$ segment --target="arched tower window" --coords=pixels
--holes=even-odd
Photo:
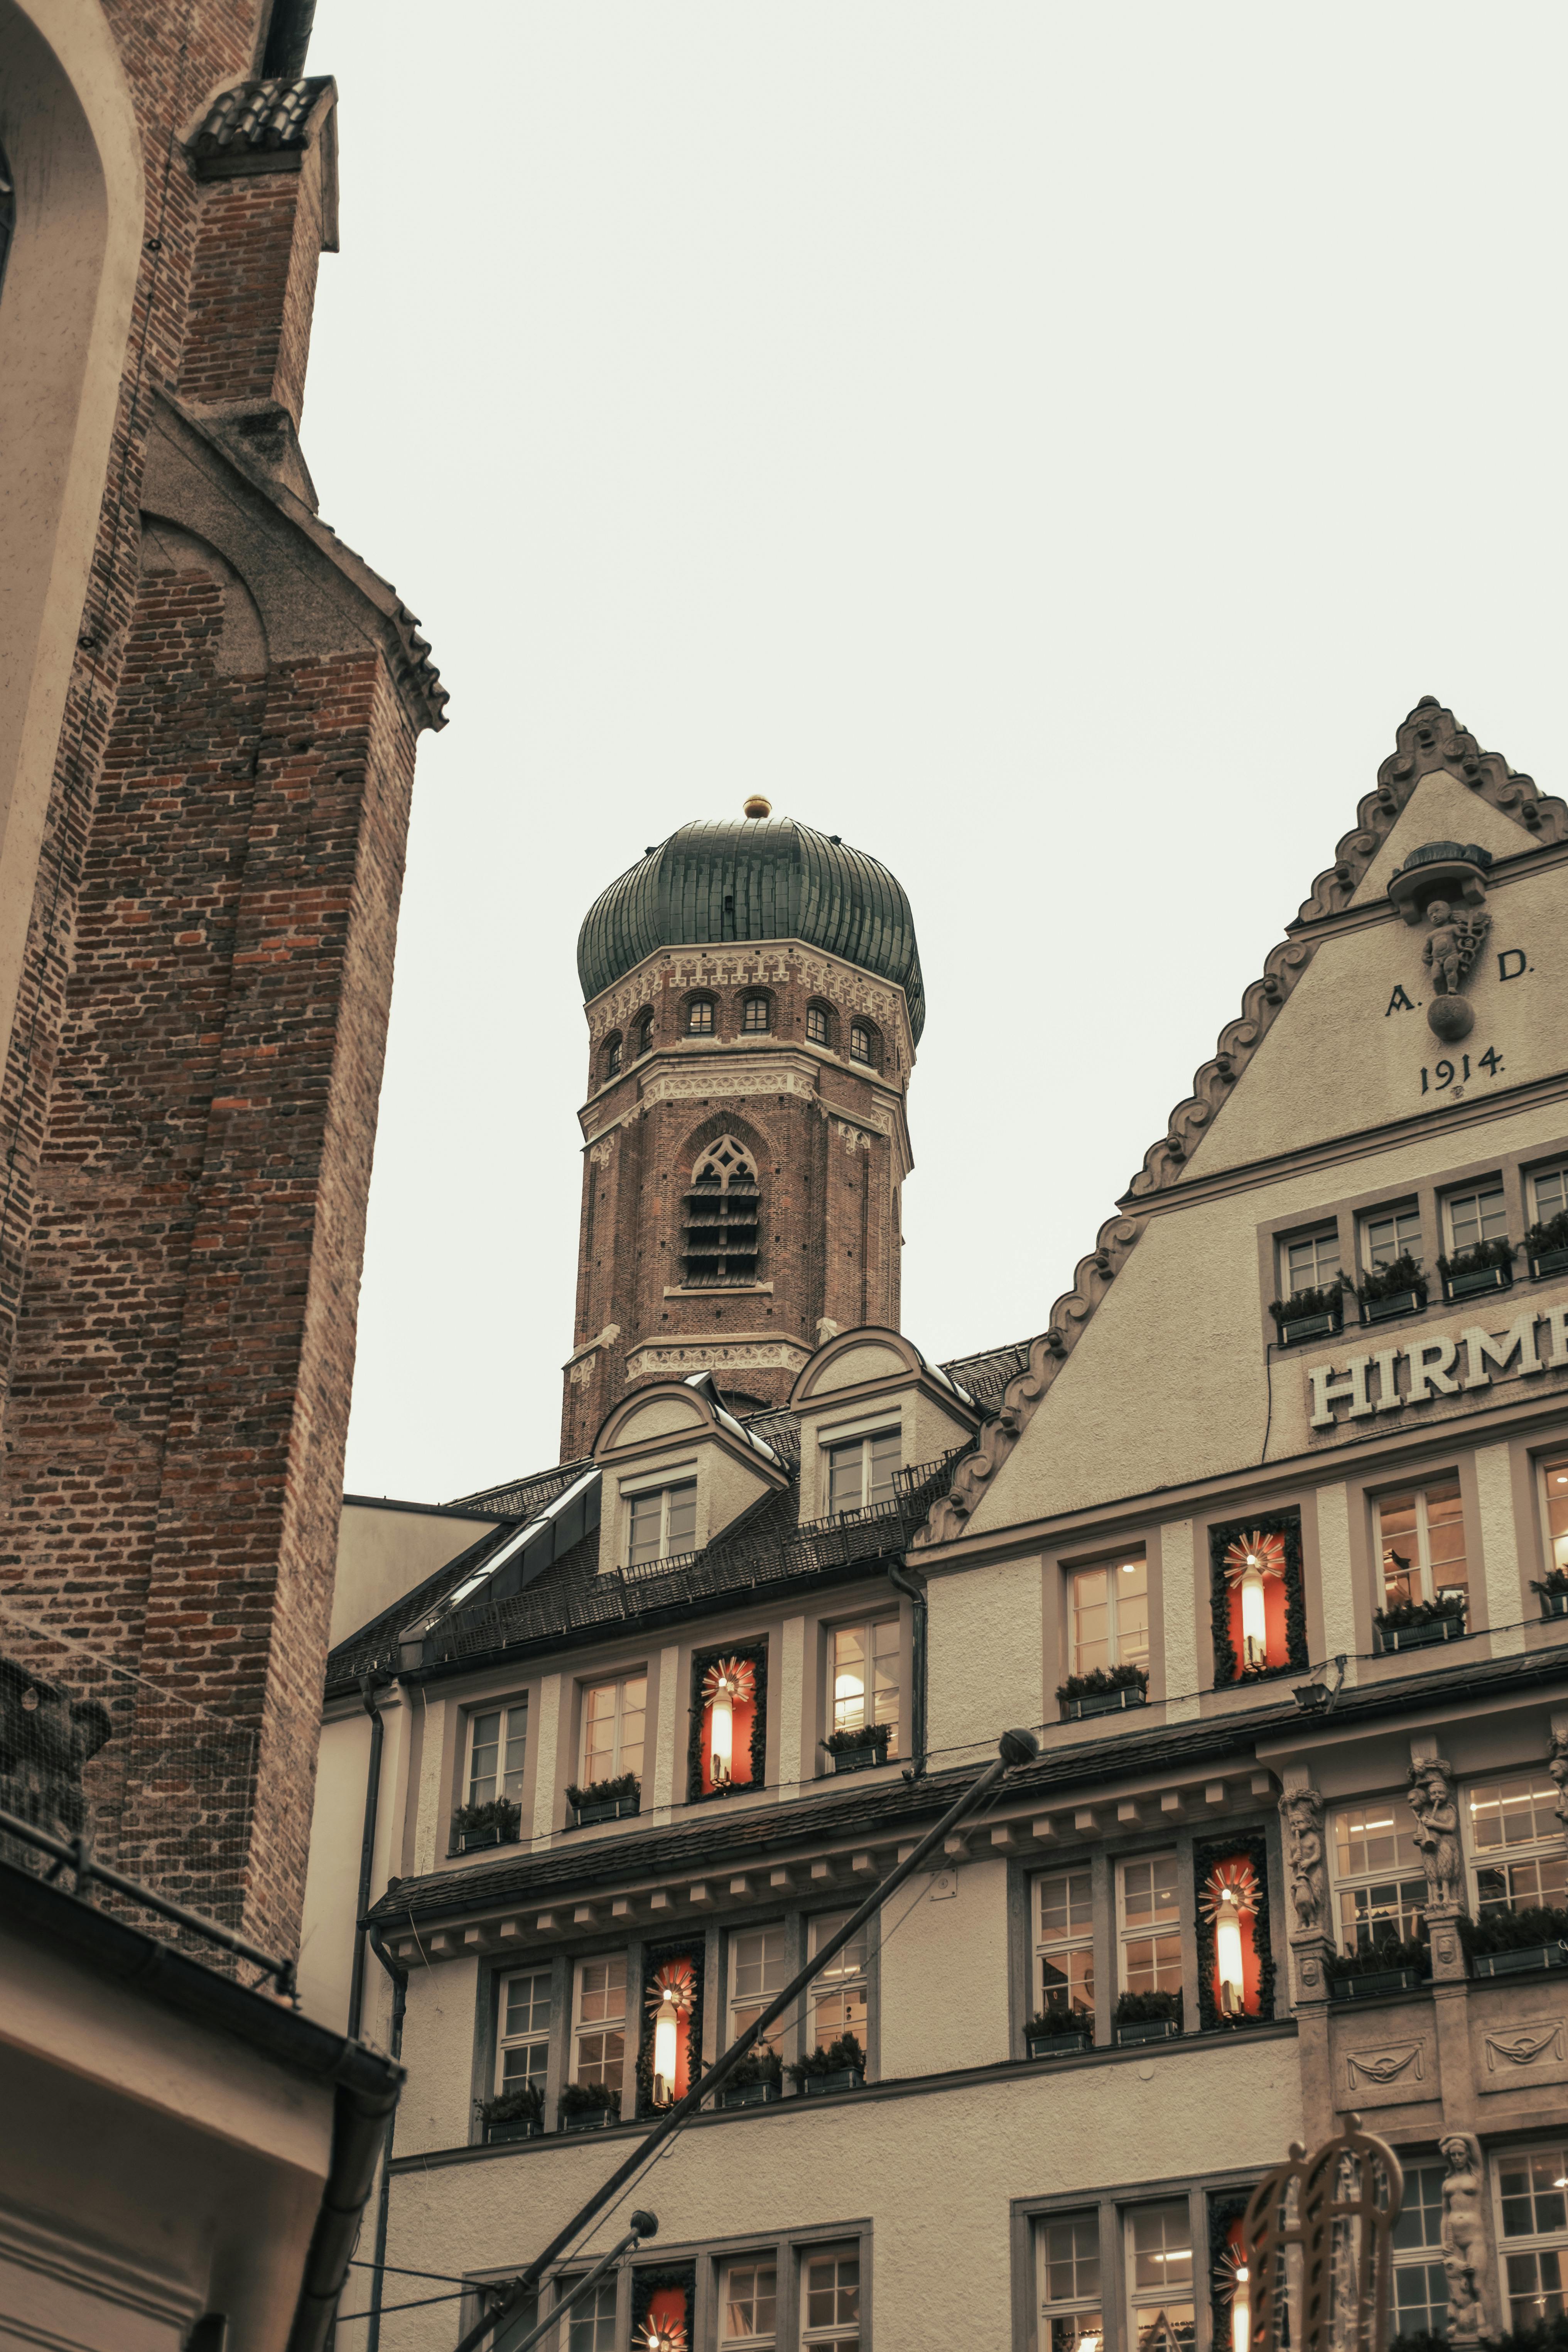
[[[850,1057],[852,1061],[871,1066],[877,1064],[876,1033],[868,1023],[857,1022],[850,1026]]]
[[[832,1041],[832,1017],[830,1008],[825,1003],[814,1003],[808,1005],[806,1013],[806,1037],[808,1042],[825,1047],[830,1047]]]
[[[756,1278],[759,1244],[760,1191],[753,1158],[733,1137],[721,1137],[699,1157],[686,1197],[683,1249],[686,1284],[698,1286],[752,1282]]]
[[[714,1034],[715,1026],[715,1006],[712,999],[705,996],[695,996],[689,1002],[686,1026],[688,1034],[704,1036]]]
[[[752,992],[745,995],[742,1010],[742,1034],[766,1034],[771,1027],[769,997],[765,993]]]
[[[617,1032],[607,1040],[604,1052],[604,1073],[606,1080],[612,1079],[619,1075],[622,1064],[623,1045],[621,1036]]]
[[[651,1011],[641,1013],[636,1025],[636,1053],[638,1058],[644,1056],[652,1050],[654,1040],[654,1015]]]

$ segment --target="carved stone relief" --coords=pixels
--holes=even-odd
[[[1423,2037],[1378,2048],[1346,2053],[1346,2092],[1363,2097],[1381,2090],[1389,2092],[1393,2097],[1412,2098],[1425,2095],[1416,2088],[1426,2083],[1427,2044]]]
[[[1564,2057],[1563,2024],[1562,2020],[1527,2021],[1510,2028],[1486,2032],[1483,2037],[1488,2074],[1510,2076],[1540,2063],[1546,2067],[1562,2064]]]

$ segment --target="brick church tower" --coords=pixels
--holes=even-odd
[[[751,799],[742,819],[686,824],[604,891],[584,919],[577,950],[590,1041],[574,1352],[565,1367],[562,1457],[584,1455],[604,1416],[628,1387],[708,1369],[741,1412],[783,1403],[806,1358],[836,1329],[900,1321],[900,1188],[912,1164],[904,1105],[925,1008],[912,915],[900,884],[873,858],[794,820],[772,818],[767,801]]]

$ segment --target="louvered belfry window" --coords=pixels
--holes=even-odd
[[[686,1285],[701,1286],[752,1282],[756,1278],[759,1244],[760,1193],[753,1160],[744,1148],[728,1136],[720,1139],[699,1158],[686,1199],[683,1249]]]

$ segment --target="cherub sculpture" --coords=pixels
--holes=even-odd
[[[1430,969],[1437,993],[1458,995],[1473,966],[1489,926],[1489,917],[1483,908],[1471,913],[1455,912],[1447,900],[1434,898],[1426,910],[1430,929],[1423,951],[1423,963]]]

